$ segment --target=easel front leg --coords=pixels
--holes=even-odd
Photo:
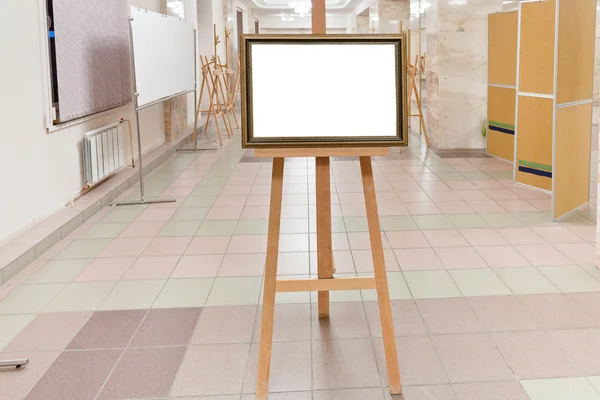
[[[265,268],[265,274],[263,300],[258,368],[256,394],[256,400],[267,400],[269,383],[272,342],[273,336],[273,327],[275,300],[280,228],[283,182],[284,158],[273,158],[273,164],[269,219],[267,250]]]
[[[331,279],[333,276],[333,258],[332,243],[331,210],[330,175],[330,161],[329,157],[316,157],[316,218],[317,240],[317,253],[318,275],[318,279]],[[329,291],[318,291],[318,313],[320,318],[325,318],[329,317]]]
[[[395,339],[387,278],[377,205],[373,175],[372,170],[371,158],[367,156],[360,156],[360,162],[366,209],[372,253],[377,294],[381,321],[385,355],[391,394],[401,394],[402,390]]]

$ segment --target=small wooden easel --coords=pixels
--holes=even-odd
[[[412,115],[410,116],[419,116],[425,139],[427,148],[430,144],[424,118],[421,101],[420,97],[415,80],[418,73],[419,68],[423,68],[423,65],[420,60],[421,60],[418,54],[413,65],[409,64],[407,67],[408,79],[408,104],[410,108],[413,91],[417,104],[418,114]]]
[[[261,149],[255,151],[255,157],[273,158],[273,163],[264,286],[256,396],[256,400],[267,400],[269,383],[276,292],[297,292],[318,291],[318,313],[320,318],[329,318],[329,290],[340,290],[376,289],[381,320],[385,356],[391,394],[398,394],[402,391],[387,278],[377,205],[371,160],[370,156],[382,156],[389,155],[389,148],[290,148],[286,149]],[[284,169],[284,157],[316,157],[316,211],[318,279],[290,280],[278,280],[277,275]],[[362,277],[334,278],[331,219],[330,160],[332,156],[359,156],[374,268],[374,277]],[[312,32],[318,34],[325,34],[325,0],[313,0],[312,21]]]

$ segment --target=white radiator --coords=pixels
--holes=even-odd
[[[123,150],[123,141],[119,131],[120,123],[106,126],[84,134],[82,147],[83,153],[84,177],[86,181],[86,185],[92,186],[106,178],[110,175],[117,172],[125,166]]]

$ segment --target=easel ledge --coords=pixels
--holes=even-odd
[[[300,157],[350,157],[354,156],[358,157],[367,156],[388,156],[390,153],[390,147],[351,147],[335,148],[331,148],[288,148],[266,149],[255,149],[255,157],[260,158]]]

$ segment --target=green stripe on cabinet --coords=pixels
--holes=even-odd
[[[552,166],[536,163],[523,160],[519,160],[519,165],[521,165],[527,167],[538,169],[540,170],[552,172]]]
[[[513,125],[506,124],[493,121],[488,121],[489,125],[493,125],[499,127],[505,128],[507,129],[514,130],[515,128],[515,126]]]

